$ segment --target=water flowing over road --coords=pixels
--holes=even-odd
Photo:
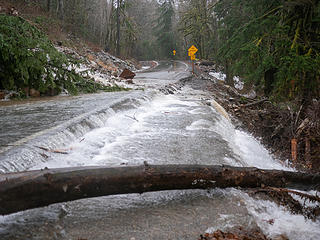
[[[180,89],[178,81],[189,76],[189,67],[183,62],[161,62],[157,67],[149,71],[138,73],[134,80],[135,84],[146,89],[126,92],[93,94],[0,108],[0,122],[1,126],[0,139],[0,173],[20,171],[34,169],[81,166],[104,166],[141,165],[145,161],[151,164],[226,164],[236,166],[253,166],[269,169],[287,169],[271,157],[258,141],[248,134],[235,128],[224,110],[216,104],[212,94],[185,86]],[[168,191],[139,194],[120,195],[79,200],[26,211],[0,217],[0,239],[6,240],[21,239],[92,239],[96,240],[113,239],[191,239],[196,239],[204,232],[236,226],[251,228],[258,226],[270,237],[282,234],[291,239],[320,239],[320,222],[307,220],[302,215],[293,215],[287,210],[270,201],[255,199],[239,189],[227,189]],[[168,84],[177,89],[174,94],[164,95],[160,90]],[[42,149],[59,149],[69,154],[62,154],[46,151]]]

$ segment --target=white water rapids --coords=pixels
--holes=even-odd
[[[148,92],[138,92],[133,95],[123,95],[124,100],[107,105],[100,94],[99,107],[88,106],[89,111],[80,114],[53,127],[33,133],[16,147],[12,147],[0,156],[0,171],[6,172],[30,169],[102,165],[106,166],[139,165],[146,161],[151,164],[224,164],[236,166],[252,166],[268,169],[289,169],[273,158],[263,146],[249,134],[235,128],[222,108],[214,102],[214,97],[207,93],[185,87],[174,95],[155,94]],[[80,200],[22,212],[0,217],[0,239],[6,240],[21,239],[136,239],[197,239],[200,234],[230,227],[239,226],[250,228],[258,226],[268,236],[272,238],[282,234],[290,239],[320,239],[320,222],[306,219],[300,215],[291,214],[288,210],[270,201],[257,199],[238,189],[214,189],[209,191],[197,190],[173,191],[112,196]],[[163,66],[156,73],[139,73],[135,82],[142,85],[151,76],[156,85],[160,82],[174,82],[175,72],[169,72]],[[38,148],[33,145],[66,150],[68,154],[51,153]],[[69,102],[72,106],[70,114],[81,106]],[[46,102],[42,107],[46,109]]]

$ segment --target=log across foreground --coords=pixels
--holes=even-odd
[[[217,187],[221,188],[234,187],[249,188],[264,187],[264,186],[293,188],[303,190],[318,189],[320,182],[320,174],[310,174],[277,170],[265,170],[254,168],[243,167],[195,165],[144,165],[146,166],[108,167],[82,167],[72,168],[50,169],[3,174],[0,175],[0,214],[4,215],[28,209],[46,206],[55,203],[70,201],[78,199],[118,194],[139,193],[154,191],[186,189],[204,189]]]

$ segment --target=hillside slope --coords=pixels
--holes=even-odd
[[[1,23],[0,36],[0,77],[1,81],[0,88],[1,89],[0,98],[22,97],[46,95],[54,95],[64,92],[68,94],[74,94],[91,92],[95,92],[99,90],[109,91],[124,90],[119,85],[125,86],[118,77],[124,68],[135,70],[135,66],[130,61],[124,61],[105,52],[96,46],[86,43],[80,39],[73,36],[62,31],[62,27],[55,18],[47,15],[40,9],[35,8],[31,10],[28,4],[23,5],[18,1],[15,6],[10,5],[10,1],[0,1],[0,19]]]

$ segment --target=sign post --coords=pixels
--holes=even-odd
[[[194,65],[195,55],[191,55],[190,58],[190,59],[192,63],[192,74],[194,74]]]
[[[195,59],[195,54],[198,50],[193,44],[188,50],[188,56],[190,56],[190,59],[192,63],[192,72],[194,75],[194,62],[193,62]]]
[[[173,56],[177,55],[176,54],[176,50],[174,48],[173,52]],[[173,68],[175,72],[175,60],[174,62],[174,65]]]

